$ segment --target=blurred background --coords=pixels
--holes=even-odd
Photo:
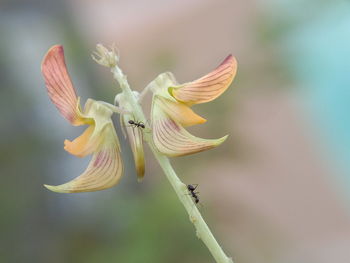
[[[195,111],[208,119],[208,123],[190,129],[194,134],[206,138],[217,138],[230,133],[229,139],[217,149],[172,160],[175,168],[184,183],[199,184],[202,214],[225,251],[237,263],[297,263],[350,262],[350,113],[350,2],[345,0],[214,0],[152,0],[148,1],[124,0],[85,0],[55,1],[33,0],[1,0],[0,6],[0,168],[0,263],[27,263],[166,262],[207,263],[215,261],[198,238],[185,212],[151,154],[147,153],[147,171],[143,183],[137,183],[131,153],[124,139],[120,136],[126,171],[119,185],[106,191],[78,194],[56,194],[44,189],[43,184],[61,184],[77,176],[85,169],[90,158],[78,159],[63,150],[63,140],[77,137],[85,127],[71,127],[48,99],[40,69],[41,59],[53,44],[64,44],[67,64],[78,93],[84,102],[88,97],[111,102],[119,89],[108,70],[94,63],[90,56],[97,43],[117,44],[121,55],[120,63],[134,89],[140,91],[161,72],[172,71],[180,83],[193,80],[211,71],[231,52],[238,60],[238,73],[230,89],[222,96],[213,102],[195,107]],[[150,95],[144,105],[149,111]],[[119,118],[115,116],[116,127]]]

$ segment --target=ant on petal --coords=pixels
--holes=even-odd
[[[140,128],[145,129],[145,124],[143,122],[133,121],[135,120],[130,120],[127,122],[131,125],[135,125],[133,126]]]

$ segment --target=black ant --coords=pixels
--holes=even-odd
[[[187,184],[187,188],[190,193],[190,194],[193,198],[196,204],[199,203],[199,198],[197,194],[200,192],[194,192],[198,186],[198,184],[194,185],[189,184],[188,186]]]
[[[135,125],[133,126],[138,127],[144,129],[145,129],[145,124],[142,122],[138,122],[133,120],[129,120],[128,123],[131,125]]]

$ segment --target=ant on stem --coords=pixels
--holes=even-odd
[[[188,183],[187,188],[190,193],[190,194],[193,198],[196,204],[199,203],[199,198],[197,194],[200,192],[195,192],[195,191],[198,186],[198,184],[192,185],[193,184],[189,184]]]

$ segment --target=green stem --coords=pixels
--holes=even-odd
[[[205,244],[213,256],[217,263],[233,263],[232,259],[226,256],[226,255],[211,232],[192,199],[188,193],[187,186],[183,183],[181,181],[176,174],[168,158],[160,153],[156,148],[153,143],[152,137],[150,133],[144,133],[145,139],[148,143],[154,155],[158,161],[167,178],[174,189],[179,199],[184,206],[189,216],[190,221],[193,223],[196,230],[197,237],[201,239]],[[119,84],[123,91],[124,95],[132,107],[133,113],[138,120],[143,120],[145,124],[146,119],[142,109],[129,86],[127,79],[118,66],[111,69],[115,79],[119,82]]]
[[[222,249],[211,232],[192,199],[188,194],[187,186],[183,183],[181,181],[176,174],[168,158],[158,152],[151,143],[149,143],[154,154],[160,165],[175,191],[178,197],[184,206],[189,216],[190,221],[195,225],[197,237],[201,239],[205,244],[213,256],[217,263],[233,263],[232,259],[227,257]]]

